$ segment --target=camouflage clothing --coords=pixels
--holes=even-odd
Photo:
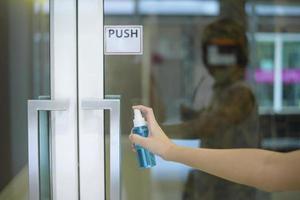
[[[212,102],[206,110],[200,113],[198,119],[195,119],[190,125],[194,126],[194,130],[198,130],[199,136],[201,138],[201,147],[206,148],[226,149],[227,148],[253,148],[259,146],[258,117],[257,107],[255,99],[251,90],[244,82],[240,81],[232,84],[215,86]],[[251,200],[256,199],[256,189],[230,182],[225,180],[205,173],[198,170],[192,170],[189,175],[183,196],[183,200],[194,200],[203,199],[207,200],[232,199]],[[208,119],[201,119],[203,115],[210,116],[209,120],[215,121],[217,123],[208,123],[204,126],[209,126],[213,125],[217,127],[200,127],[202,120],[206,121]],[[204,129],[213,131],[214,133],[205,134],[207,137],[202,138],[201,133]],[[201,123],[195,124],[196,120]],[[223,117],[228,119],[222,119]]]

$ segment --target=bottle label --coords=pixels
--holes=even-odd
[[[140,167],[143,168],[148,168],[152,167],[156,165],[155,156],[153,153],[142,147],[138,145],[135,145],[135,148],[137,152],[137,159]],[[147,126],[142,126],[140,127],[134,127],[133,129],[133,133],[136,134],[137,134],[143,137],[148,137],[149,133],[148,128]]]
[[[140,127],[134,127],[133,132],[135,134],[137,134],[143,137],[148,137],[149,133],[147,126],[142,126]],[[138,150],[142,148],[142,147],[138,145],[135,145],[137,151]]]

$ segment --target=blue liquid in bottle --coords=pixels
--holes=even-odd
[[[155,155],[151,152],[144,148],[138,145],[135,145],[135,147],[137,154],[137,158],[139,166],[139,167],[144,168],[150,168],[155,166],[156,164]],[[137,134],[143,137],[148,137],[149,133],[149,132],[146,121],[144,119],[141,114],[140,110],[136,109],[134,111],[134,124],[133,133],[136,134]]]

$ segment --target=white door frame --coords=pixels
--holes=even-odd
[[[81,102],[85,99],[103,99],[104,96],[103,77],[103,0],[78,0],[78,89],[79,87],[78,93],[79,101]],[[93,199],[98,200],[105,200],[105,185],[104,136],[104,118],[103,111],[97,110],[84,110],[79,106],[79,152],[80,174],[80,199],[85,200]]]
[[[45,197],[41,197],[40,183],[40,167],[39,163],[40,157],[39,130],[39,119],[38,111],[56,111],[51,113],[51,127],[49,139],[50,168],[51,196],[53,200],[63,200],[67,199],[74,200],[78,199],[78,190],[79,186],[78,181],[78,155],[77,112],[78,108],[77,97],[77,35],[76,23],[77,10],[76,0],[50,0],[50,60],[51,100],[29,100],[28,105],[28,140],[29,162],[29,200],[39,200]]]
[[[111,111],[111,156],[111,176],[111,199],[120,200],[120,147],[119,128],[120,104],[119,100],[110,100],[104,99],[103,56],[103,0],[50,0],[50,43],[51,75],[51,100],[32,100],[28,102],[29,158],[30,200],[40,200],[40,182],[38,130],[38,110],[54,111],[51,116],[51,146],[50,150],[51,158],[51,187],[53,200],[93,200],[105,200],[105,170],[104,121],[103,108]]]
[[[105,99],[104,92],[104,32],[104,17],[104,11],[103,0],[78,0],[78,76],[79,126],[79,136],[80,190],[80,199],[85,200],[105,200],[108,196],[112,200],[120,200],[121,196],[120,187],[120,133],[120,100],[115,98]],[[105,152],[104,117],[103,110],[110,110],[110,164],[109,168],[110,180],[106,183],[105,180]],[[110,189],[109,194],[105,194],[106,188],[109,181]]]
[[[52,194],[54,200],[78,199],[78,190],[79,186],[78,181],[78,168],[77,113],[78,102],[77,101],[77,52],[76,7],[76,0],[50,0],[50,40],[51,78],[51,100],[69,100],[69,107],[67,111],[55,112],[52,115],[52,179]]]

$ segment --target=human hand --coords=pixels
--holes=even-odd
[[[130,134],[129,139],[130,139],[132,143],[137,144],[162,157],[163,159],[168,160],[169,155],[171,150],[175,145],[166,135],[159,125],[156,120],[152,109],[148,107],[141,105],[137,105],[139,106],[134,106],[131,108],[135,109],[139,109],[143,114],[148,124],[149,134],[147,138],[140,136],[136,134]]]
[[[183,104],[180,105],[180,109],[181,119],[184,121],[186,121],[194,119],[197,117],[197,112],[191,108]]]

